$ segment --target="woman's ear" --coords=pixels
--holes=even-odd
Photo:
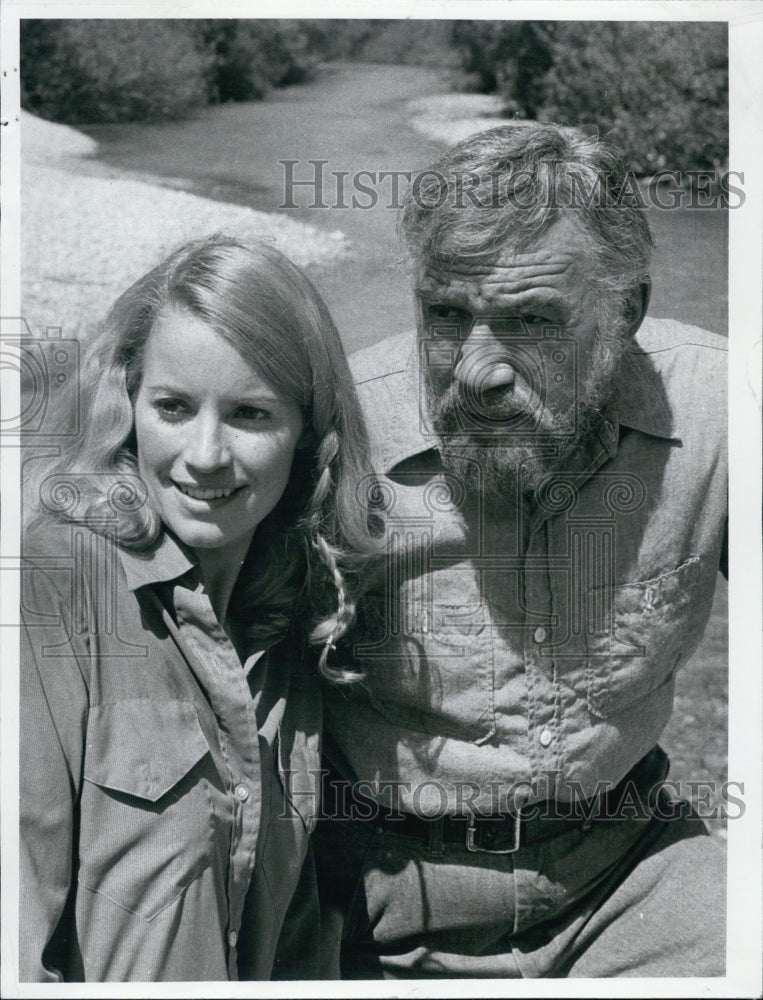
[[[628,298],[625,316],[628,323],[628,336],[634,337],[647,313],[651,294],[652,285],[650,277],[646,276],[632,292]]]

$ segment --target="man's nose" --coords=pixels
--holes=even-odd
[[[461,347],[454,371],[454,378],[464,390],[480,393],[494,389],[510,387],[514,382],[516,373],[509,360],[509,356],[504,343],[488,322],[477,321]]]
[[[213,415],[200,415],[188,426],[189,436],[184,456],[187,465],[196,471],[203,473],[209,473],[227,465],[230,461],[230,453],[226,439],[226,429],[223,423]]]

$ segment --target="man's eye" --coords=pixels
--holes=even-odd
[[[537,314],[531,314],[523,314],[520,318],[522,322],[526,325],[544,324],[548,321],[544,317]]]
[[[466,311],[457,307],[445,304],[430,304],[428,308],[429,317],[434,320],[440,321],[461,322],[467,317]]]

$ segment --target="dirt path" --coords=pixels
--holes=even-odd
[[[118,167],[195,193],[272,212],[284,204],[285,167],[278,161],[297,160],[292,176],[297,180],[310,180],[316,175],[308,160],[325,160],[321,201],[329,207],[312,209],[314,187],[295,187],[293,201],[298,207],[287,214],[326,230],[341,229],[352,242],[353,254],[340,265],[313,273],[326,299],[349,351],[411,326],[414,317],[408,283],[401,278],[399,246],[395,231],[398,213],[392,206],[392,178],[378,181],[379,172],[413,170],[428,164],[443,148],[421,136],[408,125],[401,107],[411,99],[448,91],[446,73],[428,68],[354,64],[331,66],[313,83],[276,92],[268,101],[226,105],[204,109],[194,121],[151,125],[100,126],[83,129],[100,142],[100,159],[89,167],[94,173]],[[339,207],[343,201],[350,207],[353,191],[352,178],[358,171],[370,171],[377,179],[376,184],[366,176],[360,180],[377,194],[377,205],[367,208]],[[344,199],[337,196],[337,181],[332,172],[346,172]],[[356,189],[358,202],[366,206],[373,197]]]
[[[296,208],[280,212],[328,231],[342,230],[352,243],[352,253],[340,264],[319,269],[313,274],[335,318],[346,347],[350,351],[412,326],[413,312],[408,282],[400,266],[401,253],[395,230],[399,213],[393,206],[391,180],[378,177],[384,171],[417,171],[433,161],[448,143],[428,139],[412,127],[407,101],[449,92],[448,71],[423,67],[351,63],[327,65],[314,82],[274,92],[266,101],[203,108],[195,119],[186,122],[93,127],[82,129],[100,142],[100,157],[86,168],[92,172],[126,171],[212,198],[275,213],[284,203],[286,169],[280,161],[294,160],[293,178],[306,181],[316,176],[309,160],[324,160],[322,199],[327,208],[311,208],[315,189],[301,186],[294,193]],[[650,211],[649,216],[658,247],[653,272],[652,315],[670,316],[723,333],[726,329],[726,212]],[[360,171],[370,171],[377,183],[362,177],[378,199],[374,208],[351,208],[352,177]],[[344,201],[337,194],[336,172],[346,173]],[[357,192],[360,205],[367,205],[372,196]]]

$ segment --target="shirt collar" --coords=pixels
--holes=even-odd
[[[165,529],[158,540],[146,550],[129,550],[119,546],[118,550],[127,581],[128,588],[132,591],[144,586],[170,581],[186,573],[195,566],[196,562],[189,550]]]
[[[679,440],[672,411],[668,401],[662,377],[645,350],[635,341],[632,348],[626,353],[618,380],[613,409],[620,425],[656,437]]]
[[[606,413],[612,432],[613,441],[608,442],[610,454],[615,454],[619,428],[629,428],[655,437],[680,441],[660,373],[650,360],[649,354],[635,340],[633,346],[624,356],[613,401]],[[395,433],[384,437],[379,443],[381,468],[388,471],[408,459],[436,448],[436,436],[429,426],[419,375],[420,358],[418,340],[414,335],[408,353],[400,355],[400,364],[395,366],[396,371],[404,381],[402,404],[395,418]]]
[[[401,355],[399,372],[403,381],[402,404],[399,410],[394,416],[395,425],[393,433],[380,442],[382,451],[382,469],[389,470],[409,458],[437,448],[437,438],[430,426],[423,390],[423,384],[419,378],[420,360],[420,349],[417,337],[415,333],[405,354]]]

